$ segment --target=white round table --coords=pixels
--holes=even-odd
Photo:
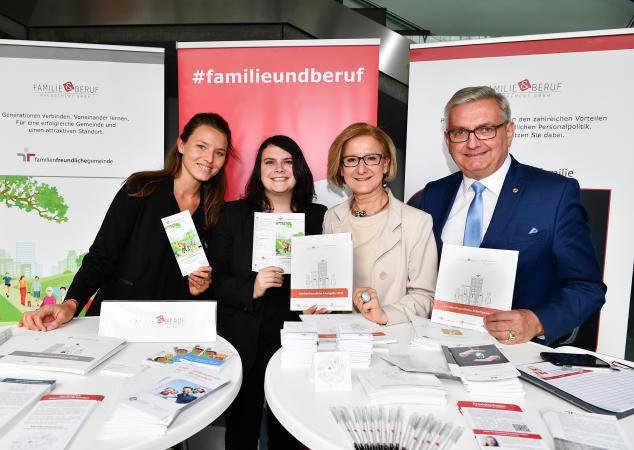
[[[281,369],[281,349],[270,360],[266,370],[265,391],[267,403],[282,425],[296,438],[312,450],[353,449],[352,441],[334,420],[329,410],[330,406],[354,406],[371,404],[353,373],[353,390],[348,392],[315,392],[310,369]],[[453,448],[458,449],[479,449],[466,422],[458,410],[457,402],[461,400],[472,400],[460,381],[441,379],[448,392],[446,406],[406,406],[406,410],[425,414],[432,413],[438,419],[461,425],[467,429]],[[525,412],[527,421],[544,439],[548,448],[554,448],[553,440],[539,412],[540,408],[550,408],[560,410],[581,411],[579,408],[529,383],[523,382],[526,395],[522,402],[512,402],[520,405]],[[534,362],[541,360],[539,353],[549,348],[530,342],[529,343],[505,347],[502,351],[511,362],[518,364]],[[411,327],[408,323],[385,327],[386,334],[399,340],[397,344],[389,345],[390,349],[400,353],[409,350]],[[634,442],[634,414],[619,421],[631,442]],[[387,363],[373,354],[371,368]],[[412,349],[410,351],[425,351]]]
[[[102,367],[113,361],[129,364],[139,364],[146,358],[153,353],[170,348],[179,343],[128,343],[125,348],[98,366],[86,375],[78,375],[60,372],[25,370],[12,370],[2,369],[0,373],[1,377],[44,378],[56,379],[56,385],[51,394],[97,394],[104,395],[104,399],[88,418],[70,444],[69,450],[131,449],[138,450],[144,449],[151,450],[168,448],[190,437],[208,425],[224,412],[237,396],[242,380],[242,366],[240,358],[235,349],[228,341],[218,336],[216,344],[219,350],[228,350],[236,353],[219,374],[230,379],[230,383],[190,406],[181,412],[163,435],[149,436],[132,436],[125,438],[106,440],[96,440],[100,428],[114,408],[118,398],[119,388],[127,378],[116,376],[104,375],[100,373]],[[70,334],[98,334],[99,317],[75,319],[62,327],[49,333]]]

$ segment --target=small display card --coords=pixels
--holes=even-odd
[[[313,362],[315,389],[316,392],[340,391],[352,391],[351,361],[349,352],[316,352],[313,356]]]
[[[99,336],[123,337],[131,342],[216,342],[216,302],[206,300],[184,301],[144,301],[104,300],[101,306],[99,329]]]

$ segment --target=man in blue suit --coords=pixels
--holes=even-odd
[[[508,154],[515,130],[508,100],[489,86],[463,88],[455,93],[445,107],[445,141],[451,156],[461,171],[428,184],[422,192],[418,206],[433,216],[433,227],[439,254],[444,243],[519,251],[512,310],[491,314],[484,319],[485,327],[495,338],[506,344],[522,343],[535,338],[551,346],[602,307],[605,301],[605,286],[602,281],[586,221],[586,213],[580,202],[580,187],[575,180],[520,163]]]

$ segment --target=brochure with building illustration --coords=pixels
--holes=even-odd
[[[511,309],[518,255],[518,251],[480,248],[445,244],[443,248],[431,318],[432,322],[483,331],[483,318],[492,313]]]
[[[209,266],[208,260],[189,211],[187,210],[161,219],[167,235],[170,245],[175,256],[183,276],[186,276],[201,267]]]
[[[351,233],[331,234],[297,237],[292,240],[293,251],[292,258],[291,283],[291,310],[305,310],[315,305],[319,308],[325,308],[331,311],[352,311],[353,265],[353,251]]]
[[[256,212],[254,219],[254,229],[252,259],[252,270],[257,272],[263,268],[271,266],[275,266],[283,268],[285,273],[290,273],[291,269],[291,242],[293,238],[305,235],[305,217],[304,213],[262,213]]]

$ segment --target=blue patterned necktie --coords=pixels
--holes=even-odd
[[[482,239],[483,206],[483,199],[482,194],[486,188],[484,185],[477,181],[474,181],[471,187],[474,191],[475,195],[469,207],[465,225],[463,244],[464,246],[479,247]]]

